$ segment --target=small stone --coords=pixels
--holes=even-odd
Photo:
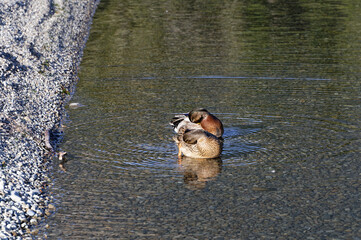
[[[47,208],[45,211],[45,215],[48,216],[52,215],[51,214],[51,213]]]
[[[20,221],[21,222],[25,222],[26,220],[26,218],[24,214],[20,214],[18,218]]]
[[[50,142],[50,131],[52,130],[48,129],[50,130],[45,131],[44,135],[45,141],[45,146],[48,150],[52,151],[53,149],[53,148]]]
[[[36,174],[34,174],[31,178],[32,181],[34,181],[38,179],[38,175]]]
[[[32,190],[30,191],[30,195],[39,195],[42,193],[37,189]]]
[[[33,225],[37,225],[37,223],[38,223],[36,219],[33,218],[30,220],[30,224]]]
[[[56,209],[54,205],[53,204],[49,204],[48,207],[48,209],[54,211]]]
[[[5,231],[1,231],[0,234],[0,239],[7,239],[9,237],[6,233]]]
[[[59,157],[58,156],[59,161],[63,161],[64,160],[64,156],[68,153],[66,152],[64,152],[62,151],[58,153]]]
[[[33,204],[31,207],[31,210],[35,211],[38,210],[38,205],[37,204]]]
[[[30,234],[34,235],[38,235],[39,231],[39,229],[36,229],[30,232],[32,233]]]
[[[18,192],[14,191],[12,192],[11,193],[10,197],[14,202],[19,203],[21,203],[22,202],[21,197],[20,197]]]
[[[34,211],[30,209],[26,212],[27,215],[31,217],[35,215],[35,211]]]
[[[79,103],[70,103],[69,106],[71,109],[75,109],[85,106]]]
[[[5,181],[1,179],[0,182],[0,192],[4,193],[5,187]]]
[[[9,230],[11,230],[16,229],[16,225],[13,223],[9,224],[5,227]]]
[[[20,221],[17,215],[13,215],[15,216],[12,216],[11,221],[17,223],[21,222]]]
[[[36,212],[37,216],[44,216],[44,211],[42,209],[38,209]]]

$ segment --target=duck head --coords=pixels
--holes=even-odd
[[[200,124],[203,129],[219,138],[223,135],[224,131],[222,122],[216,117],[203,108],[198,108],[189,112],[188,116],[191,122]]]

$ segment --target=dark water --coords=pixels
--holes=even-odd
[[[58,210],[48,219],[49,228],[46,233],[50,239],[361,239],[360,173],[361,78],[361,21],[360,6],[352,1],[292,1],[270,0],[256,2],[216,1],[102,1],[98,9],[82,63],[80,79],[73,101],[85,105],[75,109],[69,108],[69,120],[65,124],[65,138],[61,148],[68,153],[65,173],[55,164],[52,190]],[[172,140],[173,134],[168,122],[174,114],[188,111],[196,107],[205,107],[223,121],[225,128],[225,140],[224,151],[220,159],[197,161],[186,159],[178,166],[176,148]]]

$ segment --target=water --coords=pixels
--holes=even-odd
[[[82,64],[79,84],[72,100],[85,106],[68,110],[69,116],[65,126],[65,137],[61,148],[68,153],[65,172],[54,163],[53,185],[51,189],[58,210],[48,219],[47,236],[52,239],[280,239],[357,239],[361,238],[360,225],[360,84],[361,16],[353,1],[324,1],[320,4],[309,1],[275,1],[249,3],[231,1],[187,2],[167,1],[151,2],[103,1],[98,8]],[[168,122],[174,114],[191,111],[194,107],[205,107],[223,121],[225,128],[225,141],[223,155],[218,159],[199,161],[184,159],[180,166],[177,162],[177,149],[172,140],[173,133]]]

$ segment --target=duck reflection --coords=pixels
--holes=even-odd
[[[205,187],[207,182],[210,181],[215,180],[216,176],[221,172],[222,166],[222,162],[221,158],[203,159],[205,158],[194,159],[196,158],[183,157],[180,162],[179,166],[184,175],[184,181],[189,188],[194,189],[201,189]]]

